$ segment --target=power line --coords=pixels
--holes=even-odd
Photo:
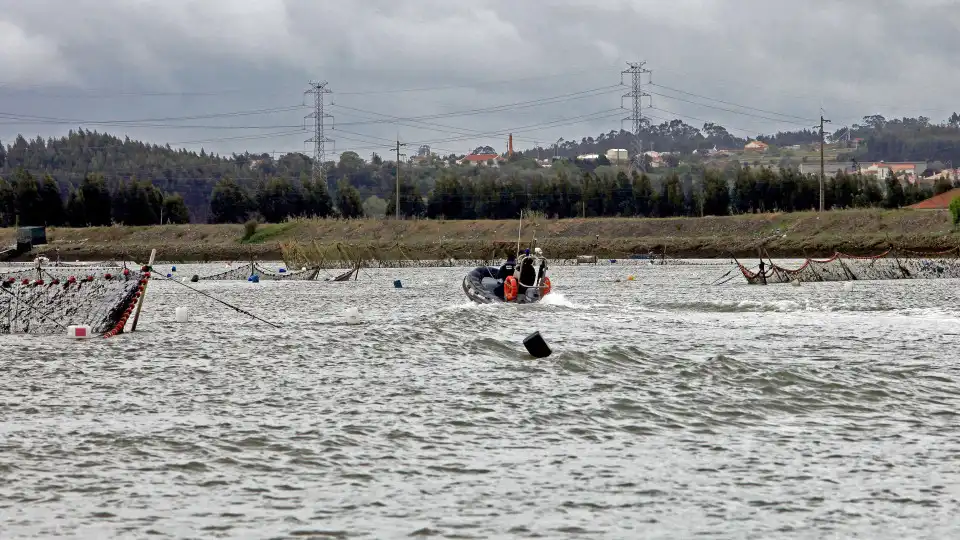
[[[0,93],[29,93],[31,97],[39,97],[63,99],[75,98],[88,99],[127,97],[220,97],[228,95],[253,94],[248,88],[232,88],[211,90],[183,91],[129,90],[101,88],[76,89],[59,91],[43,91],[51,87],[40,84],[23,84],[7,82],[0,82]],[[549,79],[604,71],[609,68],[593,65],[585,68],[561,72],[504,79],[484,80],[469,83],[394,89],[361,90],[338,92],[338,95],[354,95],[358,96],[428,92],[457,89],[466,89],[529,81]],[[265,96],[267,92],[257,92],[256,95]],[[274,95],[279,95],[284,92],[270,92]]]
[[[18,114],[16,113],[0,112],[0,118],[19,120],[40,120],[49,121],[53,123],[68,124],[117,125],[157,122],[169,122],[204,119],[220,118],[269,114],[305,109],[306,105],[297,105],[248,110],[233,111],[222,113],[174,117],[163,117],[127,120],[95,120],[73,119]]]
[[[762,119],[779,123],[784,123],[807,126],[806,125],[795,121],[786,120],[781,118],[774,118],[726,108],[676,97],[651,91],[650,93],[657,96],[666,98],[671,100],[683,102],[703,107],[715,109],[736,114]]]
[[[604,71],[608,68],[602,67],[593,67],[580,70],[552,74],[531,76],[508,79],[475,82],[471,84],[445,85],[429,87],[417,87],[413,88],[338,92],[338,95],[375,95],[409,93],[437,91],[459,89],[469,89],[478,87],[499,85],[503,84],[535,80],[540,80],[567,76],[592,72],[599,72]]]
[[[156,124],[146,123],[128,124],[130,123],[121,124],[90,122],[85,122],[81,125],[133,128],[161,128],[174,129],[233,130],[252,130],[292,128],[303,127],[303,124],[252,125],[210,125]],[[15,126],[44,125],[73,125],[73,122],[27,121],[29,122],[0,122],[0,126],[6,125]]]
[[[374,120],[358,122],[341,123],[340,125],[346,125],[393,124],[399,121],[419,121],[461,116],[466,116],[534,107],[565,102],[575,99],[581,99],[603,95],[618,91],[621,85],[610,85],[556,96],[473,109],[407,117],[394,117],[381,120]],[[342,105],[332,104],[337,108]]]
[[[814,121],[812,119],[758,108],[746,106],[731,102],[685,91],[650,82],[650,85],[675,92],[725,104],[746,109],[795,119],[805,121]]]
[[[435,139],[429,140],[414,141],[409,143],[417,145],[454,142],[471,140],[488,137],[500,136],[504,136],[510,133],[515,133],[533,130],[533,128],[558,127],[564,125],[570,125],[593,120],[598,120],[611,118],[619,115],[621,110],[619,107],[587,114],[554,120],[552,121],[501,129],[500,131],[489,132],[466,136]],[[338,127],[336,131],[341,131]],[[357,135],[368,136],[362,134]]]
[[[651,107],[652,109],[673,115],[678,118],[684,118],[704,122],[712,122],[709,120],[682,114],[657,107]],[[752,136],[756,134],[756,130],[751,130],[727,125],[723,125],[724,129],[744,132]]]
[[[446,125],[433,122],[417,121],[409,123],[403,122],[401,118],[395,116],[348,106],[337,105],[338,108],[345,109],[362,113],[382,116],[396,120],[395,124],[397,125],[415,128],[459,135],[485,135],[483,131]],[[421,127],[416,124],[421,124],[427,127]],[[520,138],[514,138],[517,140],[527,140]]]

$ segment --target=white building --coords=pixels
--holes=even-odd
[[[611,149],[606,152],[605,156],[611,163],[615,165],[622,164],[628,164],[629,162],[628,151],[625,149]]]

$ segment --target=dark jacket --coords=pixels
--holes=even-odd
[[[500,267],[497,278],[499,280],[505,280],[506,277],[514,275],[515,269],[515,261],[509,260]]]

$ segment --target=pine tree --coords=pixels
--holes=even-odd
[[[59,186],[55,180],[48,174],[44,179],[39,192],[41,203],[43,213],[45,217],[45,223],[49,226],[60,226],[64,224],[66,220],[64,205]]]

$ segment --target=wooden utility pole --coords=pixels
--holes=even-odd
[[[819,131],[820,141],[820,185],[819,183],[820,199],[819,210],[822,214],[824,210],[824,194],[825,172],[824,149],[824,123],[828,123],[831,121],[826,119],[821,114],[820,119]]]
[[[396,219],[399,220],[400,216],[400,147],[407,145],[404,143],[400,143],[399,138],[396,143]]]

